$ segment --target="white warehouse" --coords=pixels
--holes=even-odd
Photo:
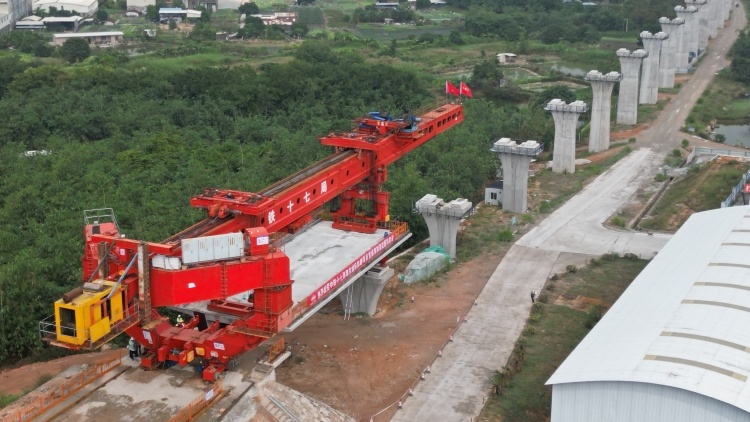
[[[750,263],[750,205],[715,210],[694,214],[649,264],[547,382],[552,388],[552,422],[737,422],[750,420]]]

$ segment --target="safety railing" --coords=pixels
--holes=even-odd
[[[120,350],[115,358],[101,361],[90,366],[75,376],[59,385],[55,386],[41,395],[25,403],[21,408],[16,411],[11,411],[1,417],[0,422],[24,422],[32,420],[58,404],[105,374],[120,366],[123,354]]]
[[[750,170],[742,175],[740,182],[735,186],[734,186],[732,190],[728,196],[725,200],[721,202],[720,207],[722,208],[729,207],[733,206],[735,202],[737,197],[742,191],[745,185],[750,177]]]
[[[81,345],[69,344],[57,340],[57,327],[54,314],[39,322],[39,328],[40,336],[43,341],[53,343],[59,346],[77,350],[93,350],[98,348],[123,332],[128,328],[140,321],[139,308],[139,304],[136,300],[133,305],[126,309],[123,319],[111,326],[110,332],[100,339],[95,342],[91,342],[91,333],[87,331],[86,335],[87,341]],[[63,327],[63,333],[68,336],[72,337],[76,337],[78,333],[76,327]]]
[[[223,395],[224,391],[222,380],[218,380],[207,390],[203,392],[184,408],[169,419],[169,422],[187,422],[192,420],[207,408],[213,404],[213,402]]]
[[[268,354],[268,362],[274,362],[278,357],[284,353],[285,349],[285,342],[283,337],[282,337],[269,347]]]

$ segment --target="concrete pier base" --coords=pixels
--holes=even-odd
[[[663,41],[669,37],[666,33],[660,32],[653,34],[647,31],[644,31],[639,34],[643,42],[644,48],[650,54],[643,60],[643,71],[640,88],[639,97],[639,104],[656,104],[658,100],[658,87],[659,63]]]
[[[644,58],[648,57],[648,52],[642,49],[635,50],[631,53],[628,49],[620,48],[616,53],[621,65],[622,81],[621,79],[618,98],[616,124],[633,125],[637,124],[637,114],[639,83],[639,76],[642,62]]]
[[[684,23],[678,30],[678,37],[682,39],[677,41],[677,51],[675,57],[676,73],[688,73],[691,61],[691,52],[693,57],[697,57],[697,44],[696,19],[697,8],[691,6],[687,7],[677,6],[674,9],[678,18],[683,19]]]
[[[394,274],[394,270],[387,266],[385,267],[374,267],[353,283],[350,287],[338,295],[347,313],[366,313],[372,317],[376,312],[379,297],[388,281]]]
[[[559,99],[552,99],[544,109],[551,112],[555,123],[555,134],[553,150],[553,160],[552,171],[558,173],[575,173],[575,158],[576,126],[580,115],[587,110],[587,104],[582,101],[575,101],[569,104]]]
[[[456,255],[456,239],[457,229],[461,219],[465,218],[472,207],[472,203],[466,199],[460,198],[447,203],[435,195],[427,194],[416,203],[416,210],[421,213],[428,227],[430,235],[430,246],[440,246],[454,259]]]
[[[677,47],[677,42],[681,43],[681,39],[677,39],[679,31],[684,23],[683,19],[677,18],[671,20],[663,16],[659,21],[663,32],[669,36],[663,40],[659,64],[659,79],[658,88],[674,88],[675,66],[675,58]]]
[[[503,193],[502,206],[503,210],[516,213],[527,213],[527,208],[528,184],[529,166],[531,159],[539,154],[542,150],[542,145],[536,141],[530,140],[523,142],[519,144],[509,138],[501,138],[493,144],[491,151],[499,154],[502,163],[503,175]]]
[[[610,141],[611,96],[614,85],[622,79],[621,75],[617,72],[611,72],[605,75],[595,69],[587,73],[585,79],[590,82],[592,86],[593,96],[591,111],[591,122],[589,138],[589,152],[599,152],[609,149]]]

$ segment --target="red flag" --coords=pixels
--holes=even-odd
[[[473,98],[473,95],[469,87],[462,81],[460,83],[460,94],[464,95],[469,98]]]
[[[451,83],[448,81],[446,81],[446,93],[455,96],[459,96],[460,94],[459,89]]]

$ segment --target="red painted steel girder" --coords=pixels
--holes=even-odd
[[[191,205],[208,210],[211,216],[245,215],[250,216],[250,227],[264,226],[270,233],[280,231],[337,196],[385,168],[407,153],[461,122],[464,118],[461,104],[445,104],[420,115],[417,128],[406,132],[403,122],[379,121],[367,118],[359,119],[359,123],[374,124],[375,130],[369,127],[361,128],[343,136],[334,134],[320,139],[322,144],[338,147],[339,152],[271,186],[260,193],[255,193],[227,190],[211,189],[191,199]]]

